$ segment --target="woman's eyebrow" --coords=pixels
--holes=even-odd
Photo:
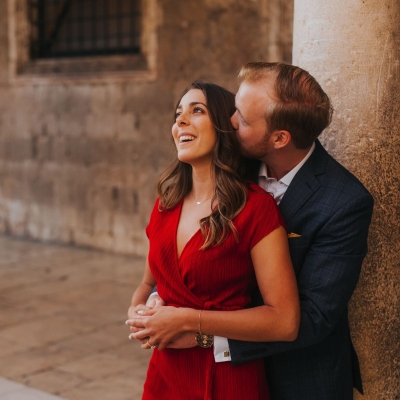
[[[191,102],[190,105],[193,106],[199,104],[200,104],[206,107],[207,109],[207,105],[201,102]]]
[[[193,102],[189,103],[190,108],[191,107],[194,107],[195,105],[200,104],[207,108],[208,109],[207,105],[205,103],[199,102]],[[181,109],[184,107],[180,104],[176,107],[176,110]]]
[[[206,104],[201,102],[192,102],[188,104],[190,105],[188,106],[194,106],[198,104],[200,104],[206,107],[207,108],[208,108]],[[177,109],[181,108],[183,107],[180,103],[177,107]]]

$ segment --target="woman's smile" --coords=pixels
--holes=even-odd
[[[197,137],[193,135],[189,134],[182,134],[180,137],[178,134],[179,140],[179,144],[181,144],[185,143],[190,142],[196,139]]]

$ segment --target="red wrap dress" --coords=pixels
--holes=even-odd
[[[235,239],[232,233],[223,244],[200,251],[204,239],[199,229],[187,243],[178,259],[176,237],[182,203],[171,210],[158,211],[158,199],[155,204],[146,232],[150,242],[149,255],[149,264],[153,275],[156,280],[158,293],[170,306],[185,307],[206,310],[236,310],[246,308],[251,300],[251,295],[257,284],[250,254],[251,249],[263,238],[278,227],[284,224],[272,196],[255,185],[251,185],[248,192],[248,200],[244,208],[233,221],[239,235],[239,244]],[[154,350],[148,368],[143,397],[146,400],[268,400],[269,394],[262,359],[235,366],[229,362],[215,363],[212,348],[202,348],[197,346],[189,349],[167,349],[162,351]]]

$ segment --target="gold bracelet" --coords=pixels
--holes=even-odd
[[[202,310],[199,311],[198,327],[198,332],[201,332],[201,316]]]
[[[212,346],[214,342],[214,337],[213,335],[203,334],[201,331],[201,316],[202,310],[200,310],[199,313],[198,327],[198,331],[196,335],[196,341],[199,346],[204,348],[208,348]]]

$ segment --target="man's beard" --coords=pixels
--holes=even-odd
[[[270,150],[271,146],[269,142],[269,139],[271,135],[269,132],[266,132],[263,138],[257,143],[247,147],[244,147],[242,141],[241,143],[239,138],[239,140],[241,151],[241,153],[244,157],[257,159],[261,159],[265,158],[268,154]]]

